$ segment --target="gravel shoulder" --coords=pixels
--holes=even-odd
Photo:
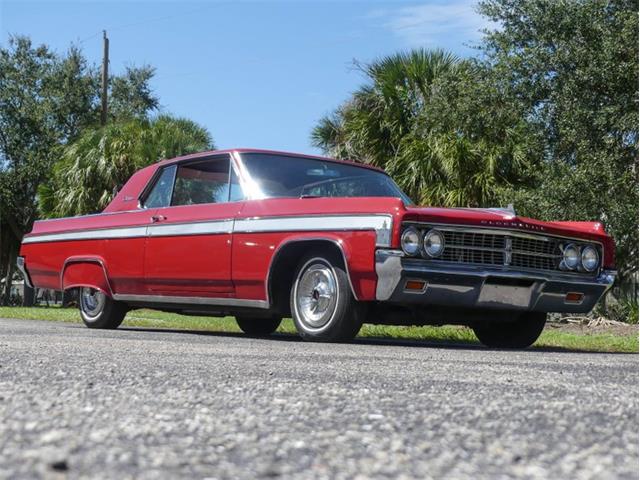
[[[0,478],[50,478],[53,474],[73,478],[377,478],[444,478],[467,479],[500,478],[638,478],[638,354],[600,354],[534,350],[521,352],[493,351],[470,345],[437,346],[419,341],[360,340],[348,345],[309,344],[284,334],[273,340],[257,340],[234,334],[127,328],[114,331],[94,331],[77,324],[0,319]]]

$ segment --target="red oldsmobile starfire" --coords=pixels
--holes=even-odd
[[[79,289],[79,308],[84,323],[91,328],[118,328],[128,310],[145,307],[187,314],[234,315],[242,331],[252,335],[271,335],[285,316],[292,316],[299,334],[308,341],[346,341],[355,337],[363,323],[417,325],[468,324],[485,346],[504,348],[523,348],[533,344],[543,330],[548,312],[588,313],[614,282],[614,242],[598,222],[545,222],[520,217],[511,209],[437,208],[415,206],[384,171],[366,165],[313,156],[245,149],[199,153],[160,162],[136,172],[101,214],[35,222],[32,232],[24,237],[18,264],[28,285],[58,290]]]

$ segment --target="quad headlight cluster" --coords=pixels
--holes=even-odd
[[[414,227],[408,227],[403,231],[401,238],[401,246],[404,253],[410,256],[419,256],[423,254],[430,258],[434,258],[440,256],[444,250],[445,244],[444,234],[434,228],[424,232],[420,231]]]
[[[600,261],[599,253],[595,247],[591,245],[577,245],[572,243],[562,246],[563,256],[561,267],[567,270],[572,270],[592,272],[598,268]]]

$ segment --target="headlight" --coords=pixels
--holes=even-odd
[[[582,251],[581,259],[583,268],[587,271],[592,272],[598,267],[599,261],[599,256],[597,251],[594,247],[590,246],[586,246]]]
[[[432,229],[427,232],[424,237],[423,243],[426,254],[431,257],[436,257],[440,255],[444,249],[444,236],[438,230]]]
[[[576,246],[572,244],[570,244],[565,247],[563,254],[563,260],[565,265],[568,269],[573,270],[577,267],[580,261],[580,253]]]
[[[401,237],[401,246],[403,251],[408,255],[413,256],[417,255],[420,249],[420,235],[418,230],[413,227],[408,227],[403,233]]]

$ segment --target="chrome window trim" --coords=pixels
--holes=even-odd
[[[178,168],[184,164],[197,163],[228,157],[229,161],[229,173],[227,183],[229,186],[229,194],[230,192],[230,178],[231,168],[236,169],[230,153],[222,153],[220,154],[216,154],[209,157],[205,156],[201,158],[193,159],[186,159],[158,167],[155,172],[141,191],[137,198],[138,202],[137,203],[139,210],[147,210],[148,208],[144,206],[144,201],[157,181],[163,170],[167,168],[175,167],[172,190],[169,205],[162,207],[151,207],[154,208],[164,208],[173,207],[172,203],[175,186],[175,181],[177,177]],[[226,202],[217,202],[220,203],[229,203],[228,198]],[[207,205],[205,204],[196,204],[199,205]]]
[[[171,190],[169,198],[169,205],[170,207],[173,197],[178,168],[177,164],[171,164],[158,168],[152,177],[145,186],[141,193],[139,195],[137,205],[140,210],[147,210],[152,209],[163,208],[165,207],[147,207],[145,203],[159,180],[162,176],[165,170],[173,168],[173,173],[171,183]]]

